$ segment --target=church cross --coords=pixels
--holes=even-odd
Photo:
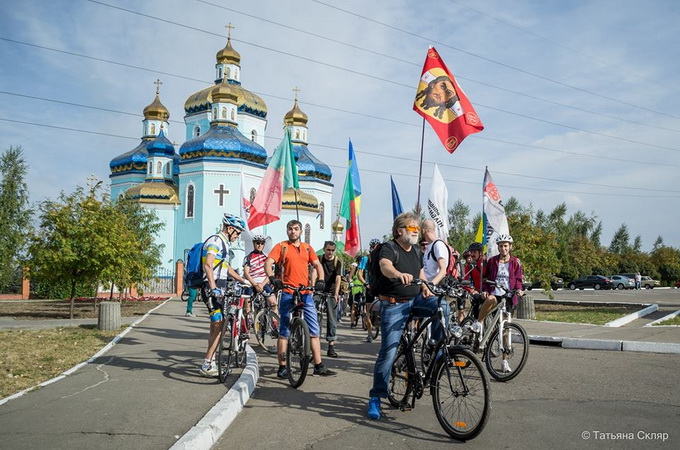
[[[230,40],[231,36],[231,30],[236,28],[230,23],[224,27],[228,29],[228,37]]]
[[[299,100],[298,99],[298,94],[300,91],[300,89],[296,86],[293,90],[295,97],[295,101]]]
[[[164,84],[159,80],[161,79],[157,79],[154,83],[156,86],[156,95],[160,94],[159,93],[159,91],[160,85]]]
[[[220,207],[224,206],[224,195],[229,195],[230,191],[229,190],[224,188],[223,184],[219,184],[219,189],[216,189],[212,192],[220,197],[218,203]]]

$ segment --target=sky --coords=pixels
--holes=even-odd
[[[339,204],[347,168],[348,140],[352,140],[362,181],[361,235],[363,244],[390,231],[392,219],[390,180],[392,174],[405,209],[417,203],[421,141],[423,156],[420,203],[426,203],[436,162],[448,188],[449,207],[458,199],[470,207],[472,217],[481,210],[483,173],[487,166],[504,201],[514,196],[522,205],[547,212],[565,202],[568,216],[581,211],[603,223],[602,244],[608,246],[615,231],[625,223],[632,239],[640,235],[643,251],[650,251],[658,235],[666,244],[680,249],[680,177],[680,76],[680,4],[676,0],[640,2],[631,0],[565,1],[508,1],[434,0],[426,3],[406,0],[345,1],[317,0],[270,1],[168,0],[129,1],[125,0],[0,0],[0,151],[21,145],[29,168],[26,180],[33,203],[85,185],[91,175],[108,182],[110,160],[138,145],[142,134],[142,109],[154,100],[156,78],[161,79],[160,98],[170,112],[169,138],[181,145],[184,140],[183,106],[187,96],[213,83],[215,54],[226,45],[227,24],[233,24],[232,45],[240,54],[242,86],[264,98],[268,108],[265,147],[270,155],[283,137],[283,116],[293,106],[294,88],[298,86],[300,107],[309,117],[309,150],[332,168],[333,202]],[[474,106],[486,129],[467,138],[452,155],[445,150],[433,130],[412,109],[417,84],[429,45],[434,46]]]

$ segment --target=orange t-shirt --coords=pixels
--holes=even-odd
[[[274,260],[277,265],[283,263],[283,283],[294,286],[306,286],[310,283],[309,276],[309,265],[318,260],[317,256],[310,245],[303,242],[296,246],[287,241],[285,241],[275,245],[269,254],[268,257]],[[282,251],[285,246],[285,252]]]

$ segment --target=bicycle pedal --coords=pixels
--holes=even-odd
[[[413,409],[411,405],[407,403],[402,403],[399,407],[400,411],[405,412],[409,412]]]

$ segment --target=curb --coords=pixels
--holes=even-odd
[[[557,346],[568,349],[580,349],[597,350],[620,351],[645,352],[653,353],[674,354],[680,354],[680,344],[676,343],[643,342],[639,341],[609,340],[546,336],[528,335],[531,344]]]
[[[633,313],[627,315],[618,319],[609,322],[603,325],[606,327],[619,327],[631,322],[637,319],[652,313],[658,310],[658,304],[652,304],[652,305]]]
[[[254,391],[259,375],[259,366],[256,354],[248,344],[247,349],[247,364],[238,380],[221,400],[216,403],[201,420],[177,441],[169,450],[195,450],[209,450],[220,438],[243,408]]]
[[[655,324],[663,322],[672,319],[677,316],[680,315],[680,310],[678,310],[665,316],[661,318],[644,325],[646,327],[650,327],[655,325]]]
[[[80,363],[65,371],[53,378],[45,381],[37,385],[25,389],[10,396],[0,399],[0,406],[9,401],[20,397],[27,393],[40,387],[46,386],[62,379],[70,375],[85,365],[90,363],[108,351],[137,325],[149,316],[153,312],[172,299],[172,297],[170,297],[149,311],[137,320],[132,323],[124,330],[116,336],[104,347],[86,361]]]

